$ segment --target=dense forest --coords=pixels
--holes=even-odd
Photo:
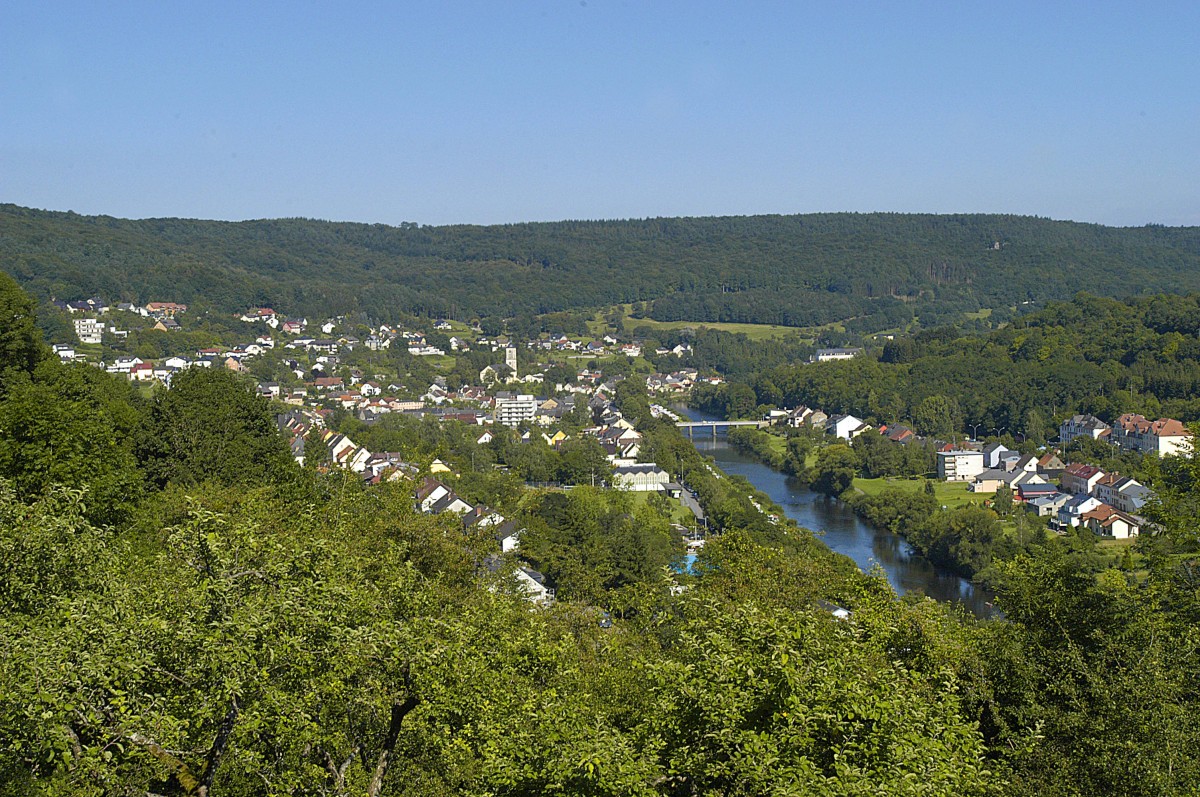
[[[1056,437],[1060,420],[1076,413],[1090,413],[1109,422],[1127,411],[1152,417],[1171,416],[1191,424],[1200,417],[1200,295],[1163,295],[1116,300],[1081,293],[1069,302],[1055,302],[1043,310],[1015,318],[1009,325],[985,335],[966,334],[952,326],[937,327],[886,343],[878,355],[818,364],[786,364],[743,375],[726,386],[699,388],[693,398],[707,410],[750,416],[761,406],[793,406],[804,404],[833,413],[848,413],[877,422],[909,422],[920,433],[948,438],[967,432],[973,436],[1002,435],[1043,443]]]
[[[859,333],[901,327],[917,315],[926,327],[969,311],[1069,298],[1081,284],[1105,296],[1200,289],[1200,230],[1193,228],[1116,228],[1019,216],[972,215],[841,214],[555,222],[491,226],[374,225],[289,219],[232,223],[176,219],[131,220],[42,211],[4,204],[0,209],[0,266],[38,297],[73,299],[99,293],[112,300],[202,302],[224,312],[262,304],[292,315],[329,315],[358,311],[386,321],[403,312],[466,318],[528,315],[635,302],[639,312],[658,320],[733,321],[809,326],[854,318]]]

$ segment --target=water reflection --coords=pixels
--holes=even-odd
[[[978,616],[991,616],[990,596],[967,580],[938,567],[914,551],[903,538],[866,524],[843,502],[809,490],[794,479],[763,464],[755,458],[734,450],[723,437],[700,439],[693,441],[698,450],[713,458],[721,469],[728,473],[743,476],[782,507],[787,515],[803,527],[813,530],[834,551],[848,556],[865,572],[878,565],[898,594],[916,593],[959,604]],[[688,409],[688,414],[699,420],[703,415]]]

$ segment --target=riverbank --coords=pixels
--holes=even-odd
[[[897,594],[923,594],[941,601],[959,605],[980,617],[993,617],[990,594],[949,569],[937,565],[919,552],[900,535],[867,523],[847,503],[813,491],[797,480],[771,467],[752,454],[736,450],[725,436],[716,439],[696,440],[693,445],[702,453],[712,457],[723,472],[743,477],[784,509],[786,515],[800,526],[812,530],[826,547],[849,558],[863,573],[879,567]],[[689,408],[675,408],[698,420],[707,420],[704,414]]]
[[[855,474],[848,489],[834,497],[848,505],[865,521],[873,526],[901,536],[923,556],[965,578],[975,579],[992,564],[993,552],[1017,533],[1016,523],[1004,522],[987,508],[994,494],[969,492],[965,483],[951,483],[920,477],[907,478],[897,477],[865,478]],[[782,444],[786,453],[786,439],[760,430],[744,429],[728,437],[732,446],[757,458],[769,467],[795,473],[796,461],[777,454]]]

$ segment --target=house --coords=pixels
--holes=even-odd
[[[984,447],[983,451],[985,468],[999,468],[1004,454],[1013,452],[1013,451],[997,441]]]
[[[825,429],[827,434],[832,434],[839,439],[850,440],[870,428],[862,420],[850,415],[841,415],[828,419]]]
[[[559,430],[552,435],[544,433],[541,436],[548,446],[556,449],[569,438],[563,431]]]
[[[142,364],[144,361],[137,357],[118,357],[106,370],[110,373],[122,373],[129,374],[134,366]]]
[[[276,319],[276,312],[271,308],[252,308],[240,316],[240,320],[248,323],[261,322],[265,323]]]
[[[528,600],[540,606],[548,606],[554,602],[555,591],[547,585],[545,577],[541,573],[526,566],[518,566],[514,572],[517,582],[518,589],[525,593]]]
[[[415,491],[414,496],[417,507],[423,513],[431,513],[434,506],[448,497],[455,495],[451,489],[439,481],[430,476],[425,478]],[[471,505],[467,504],[462,511],[469,509]]]
[[[1026,501],[1025,505],[1028,510],[1042,517],[1056,517],[1059,510],[1073,497],[1060,491],[1056,491],[1042,496],[1034,497]]]
[[[1015,493],[1022,484],[1046,484],[1046,480],[1038,474],[1022,470],[1006,470],[999,468],[988,469],[977,475],[967,489],[976,493],[987,493],[996,492],[1001,486],[1006,487]]]
[[[947,481],[960,481],[973,482],[984,470],[983,452],[967,451],[954,449],[947,451],[937,451],[937,478]]]
[[[892,424],[881,428],[881,433],[894,443],[908,443],[916,440],[917,437],[913,430],[905,426],[896,424]]]
[[[1097,467],[1081,463],[1074,463],[1069,465],[1063,470],[1060,481],[1063,491],[1075,495],[1090,495],[1094,490],[1097,484],[1105,475],[1104,471]]]
[[[615,488],[637,492],[663,491],[670,480],[668,473],[654,463],[641,463],[617,467],[613,469],[612,483]]]
[[[1060,476],[1062,471],[1065,469],[1065,465],[1059,457],[1053,452],[1049,452],[1040,457],[1037,462],[1037,468],[1038,472],[1056,478]]]
[[[359,473],[365,471],[367,462],[371,457],[371,453],[366,449],[355,444],[348,436],[326,429],[322,434],[321,439],[329,451],[330,458],[334,465]]]
[[[1061,527],[1077,527],[1083,524],[1082,516],[1098,507],[1103,503],[1098,499],[1089,495],[1076,495],[1063,504],[1057,514],[1057,524]]]
[[[1005,459],[1005,467],[1009,470],[1018,470],[1030,473],[1036,473],[1038,469],[1038,463],[1037,458],[1032,455],[1021,455],[1014,459]]]
[[[178,315],[187,311],[187,305],[170,302],[150,302],[145,305],[142,314],[149,317],[160,318],[174,318]]]
[[[1112,430],[1110,426],[1092,415],[1080,414],[1063,421],[1059,429],[1059,437],[1061,445],[1066,446],[1072,441],[1080,437],[1088,437],[1092,439],[1098,439],[1109,436]]]
[[[131,367],[129,371],[129,378],[133,381],[152,381],[154,378],[154,365],[149,362],[141,362]]]
[[[519,550],[520,536],[524,530],[520,527],[515,519],[508,519],[494,527],[494,536],[500,544],[502,553],[509,553]]]
[[[492,526],[497,526],[505,521],[504,516],[497,512],[483,505],[478,505],[467,510],[462,516],[462,521],[464,529],[468,529],[474,527],[486,528]]]
[[[810,358],[810,363],[828,362],[832,361],[841,360],[852,359],[859,356],[863,353],[863,349],[859,348],[823,348],[817,350]]]
[[[472,505],[451,491],[450,493],[433,502],[428,511],[431,514],[440,514],[444,512],[448,512],[456,514],[465,514],[473,509]]]
[[[479,376],[482,383],[489,386],[498,383],[506,382],[514,375],[514,371],[508,366],[502,363],[498,363],[486,366],[481,370]]]
[[[1117,539],[1126,539],[1138,535],[1140,530],[1138,521],[1131,516],[1118,510],[1107,504],[1101,504],[1081,516],[1081,523],[1099,536],[1109,537]]]
[[[401,454],[394,452],[380,452],[372,454],[365,464],[364,472],[369,473],[375,480],[380,481],[386,480],[391,481],[414,476],[418,473],[417,466],[405,460]]]
[[[1119,511],[1129,513],[1134,513],[1140,510],[1153,495],[1153,492],[1132,478],[1113,473],[1107,475],[1096,483],[1093,494],[1103,502],[1112,506]]]
[[[317,390],[322,392],[334,390],[339,391],[344,389],[344,383],[342,377],[319,377],[314,380],[314,385]]]
[[[1039,498],[1051,496],[1059,492],[1057,486],[1047,483],[1036,483],[1027,481],[1018,485],[1015,496],[1019,501],[1027,502]]]

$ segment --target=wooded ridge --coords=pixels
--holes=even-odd
[[[363,224],[290,219],[227,222],[178,219],[131,220],[36,210],[0,204],[0,266],[39,298],[73,299],[99,293],[112,300],[204,302],[229,313],[257,303],[294,315],[324,315],[360,311],[383,321],[400,312],[463,318],[523,315],[644,301],[637,310],[659,320],[732,321],[808,326],[866,316],[863,332],[899,326],[916,314],[926,326],[967,311],[1068,298],[1081,289],[1114,297],[1200,289],[1200,228],[1121,228],[1012,215],[823,214],[440,226]]]

